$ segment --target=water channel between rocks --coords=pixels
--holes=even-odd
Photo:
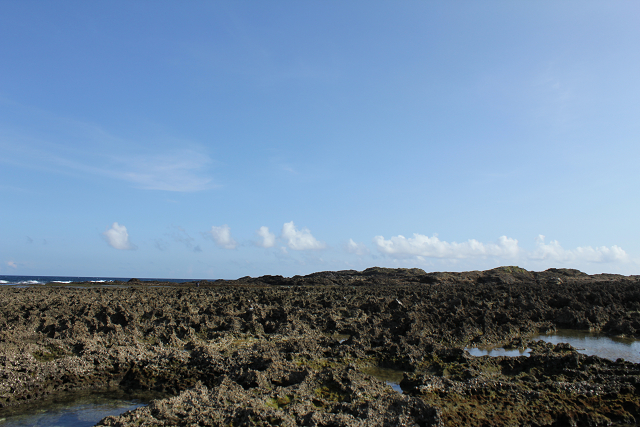
[[[609,359],[614,361],[619,358],[635,363],[640,363],[640,340],[628,338],[623,338],[611,337],[596,333],[585,331],[565,329],[558,329],[555,333],[547,335],[543,334],[536,336],[530,338],[533,340],[542,340],[551,344],[568,343],[580,353],[588,355],[593,355]],[[529,349],[480,348],[465,348],[473,356],[508,356],[512,357],[519,356],[527,356],[531,353]]]

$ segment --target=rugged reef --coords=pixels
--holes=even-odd
[[[482,272],[427,273],[419,269],[368,269],[364,271],[323,272],[289,278],[279,276],[247,277],[232,281],[202,281],[177,285],[133,279],[107,287],[88,283],[62,286],[0,287],[0,417],[49,397],[81,390],[152,390],[168,397],[120,416],[104,418],[100,424],[112,426],[263,425],[304,426],[581,425],[635,424],[640,418],[640,364],[580,354],[568,345],[556,345],[530,340],[537,333],[563,328],[581,329],[640,338],[640,276],[588,275],[568,268],[533,272],[516,267],[503,267]],[[502,345],[531,348],[531,357],[473,357],[463,348],[477,345]],[[403,390],[401,394],[385,382],[385,375],[395,375]]]

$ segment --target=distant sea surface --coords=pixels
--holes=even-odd
[[[51,283],[58,283],[62,284],[76,282],[88,282],[103,283],[107,284],[114,281],[127,281],[131,278],[96,277],[55,276],[29,276],[7,275],[0,275],[0,285],[20,285],[24,286]],[[186,282],[197,281],[197,279],[168,279],[164,278],[160,279],[152,278],[138,278],[143,281],[157,281],[177,283],[182,283]]]

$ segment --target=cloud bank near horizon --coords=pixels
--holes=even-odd
[[[204,237],[214,241],[219,248],[230,250],[251,246],[272,250],[279,249],[277,253],[295,259],[298,253],[307,252],[306,259],[319,261],[329,253],[343,253],[334,259],[336,269],[342,268],[342,263],[350,262],[343,255],[356,256],[358,264],[379,263],[380,258],[399,266],[411,264],[418,266],[430,266],[436,268],[450,267],[474,269],[480,266],[519,265],[527,268],[563,266],[577,268],[598,265],[625,265],[630,268],[640,263],[619,246],[580,246],[573,249],[566,249],[556,240],[547,240],[544,235],[538,235],[533,246],[528,248],[522,247],[517,239],[503,235],[493,242],[484,242],[474,239],[459,242],[443,240],[436,235],[431,236],[415,233],[410,237],[398,235],[387,238],[378,234],[372,240],[373,246],[350,239],[335,247],[330,247],[323,241],[317,239],[307,227],[298,228],[292,220],[283,224],[281,232],[278,236],[266,226],[262,226],[254,232],[257,239],[238,242],[232,235],[230,225],[212,226],[210,231],[200,233]],[[128,231],[124,225],[114,222],[111,227],[102,234],[109,245],[117,250],[134,250],[138,247],[130,241]],[[171,238],[193,252],[204,252],[183,227],[171,227]]]
[[[557,240],[553,240],[546,244],[544,235],[539,235],[536,239],[536,248],[533,252],[529,254],[530,259],[537,260],[549,260],[557,262],[580,262],[599,263],[626,262],[630,260],[629,255],[621,248],[616,245],[609,247],[603,246],[594,248],[590,246],[583,247],[579,247],[573,250],[564,249]]]
[[[498,242],[485,244],[473,239],[461,243],[441,241],[437,236],[430,237],[416,233],[409,239],[401,235],[395,236],[387,240],[382,236],[375,236],[373,241],[379,251],[386,255],[400,258],[413,257],[446,258],[464,259],[478,257],[494,257],[513,258],[517,256],[520,251],[517,240],[502,236],[498,239]]]
[[[413,237],[407,238],[402,235],[394,236],[388,239],[381,236],[374,237],[373,242],[379,252],[385,256],[395,259],[410,259],[423,260],[427,258],[458,260],[481,258],[493,258],[504,261],[525,262],[533,262],[544,261],[554,263],[615,263],[631,261],[630,257],[623,249],[616,245],[595,247],[587,246],[577,248],[572,250],[563,248],[556,239],[545,244],[545,235],[537,235],[536,240],[536,247],[532,252],[519,247],[518,240],[502,235],[496,242],[488,243],[483,243],[473,239],[461,243],[442,241],[436,236],[429,237],[425,235],[414,233]]]

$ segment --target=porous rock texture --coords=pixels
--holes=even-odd
[[[0,409],[4,411],[66,392],[115,388],[164,392],[168,397],[122,415],[103,419],[99,424],[112,426],[271,425],[295,426],[590,425],[635,424],[640,418],[640,364],[582,355],[566,344],[553,345],[529,339],[535,334],[562,328],[585,329],[640,338],[640,278],[636,276],[590,275],[563,268],[534,273],[517,267],[503,267],[482,272],[426,273],[419,269],[368,269],[364,271],[323,272],[289,278],[279,276],[247,277],[232,281],[200,281],[180,285],[134,280],[107,287],[87,283],[64,286],[0,287]],[[531,357],[473,357],[463,348],[476,345],[502,345],[531,348]],[[401,394],[373,375],[377,366],[404,372]]]

